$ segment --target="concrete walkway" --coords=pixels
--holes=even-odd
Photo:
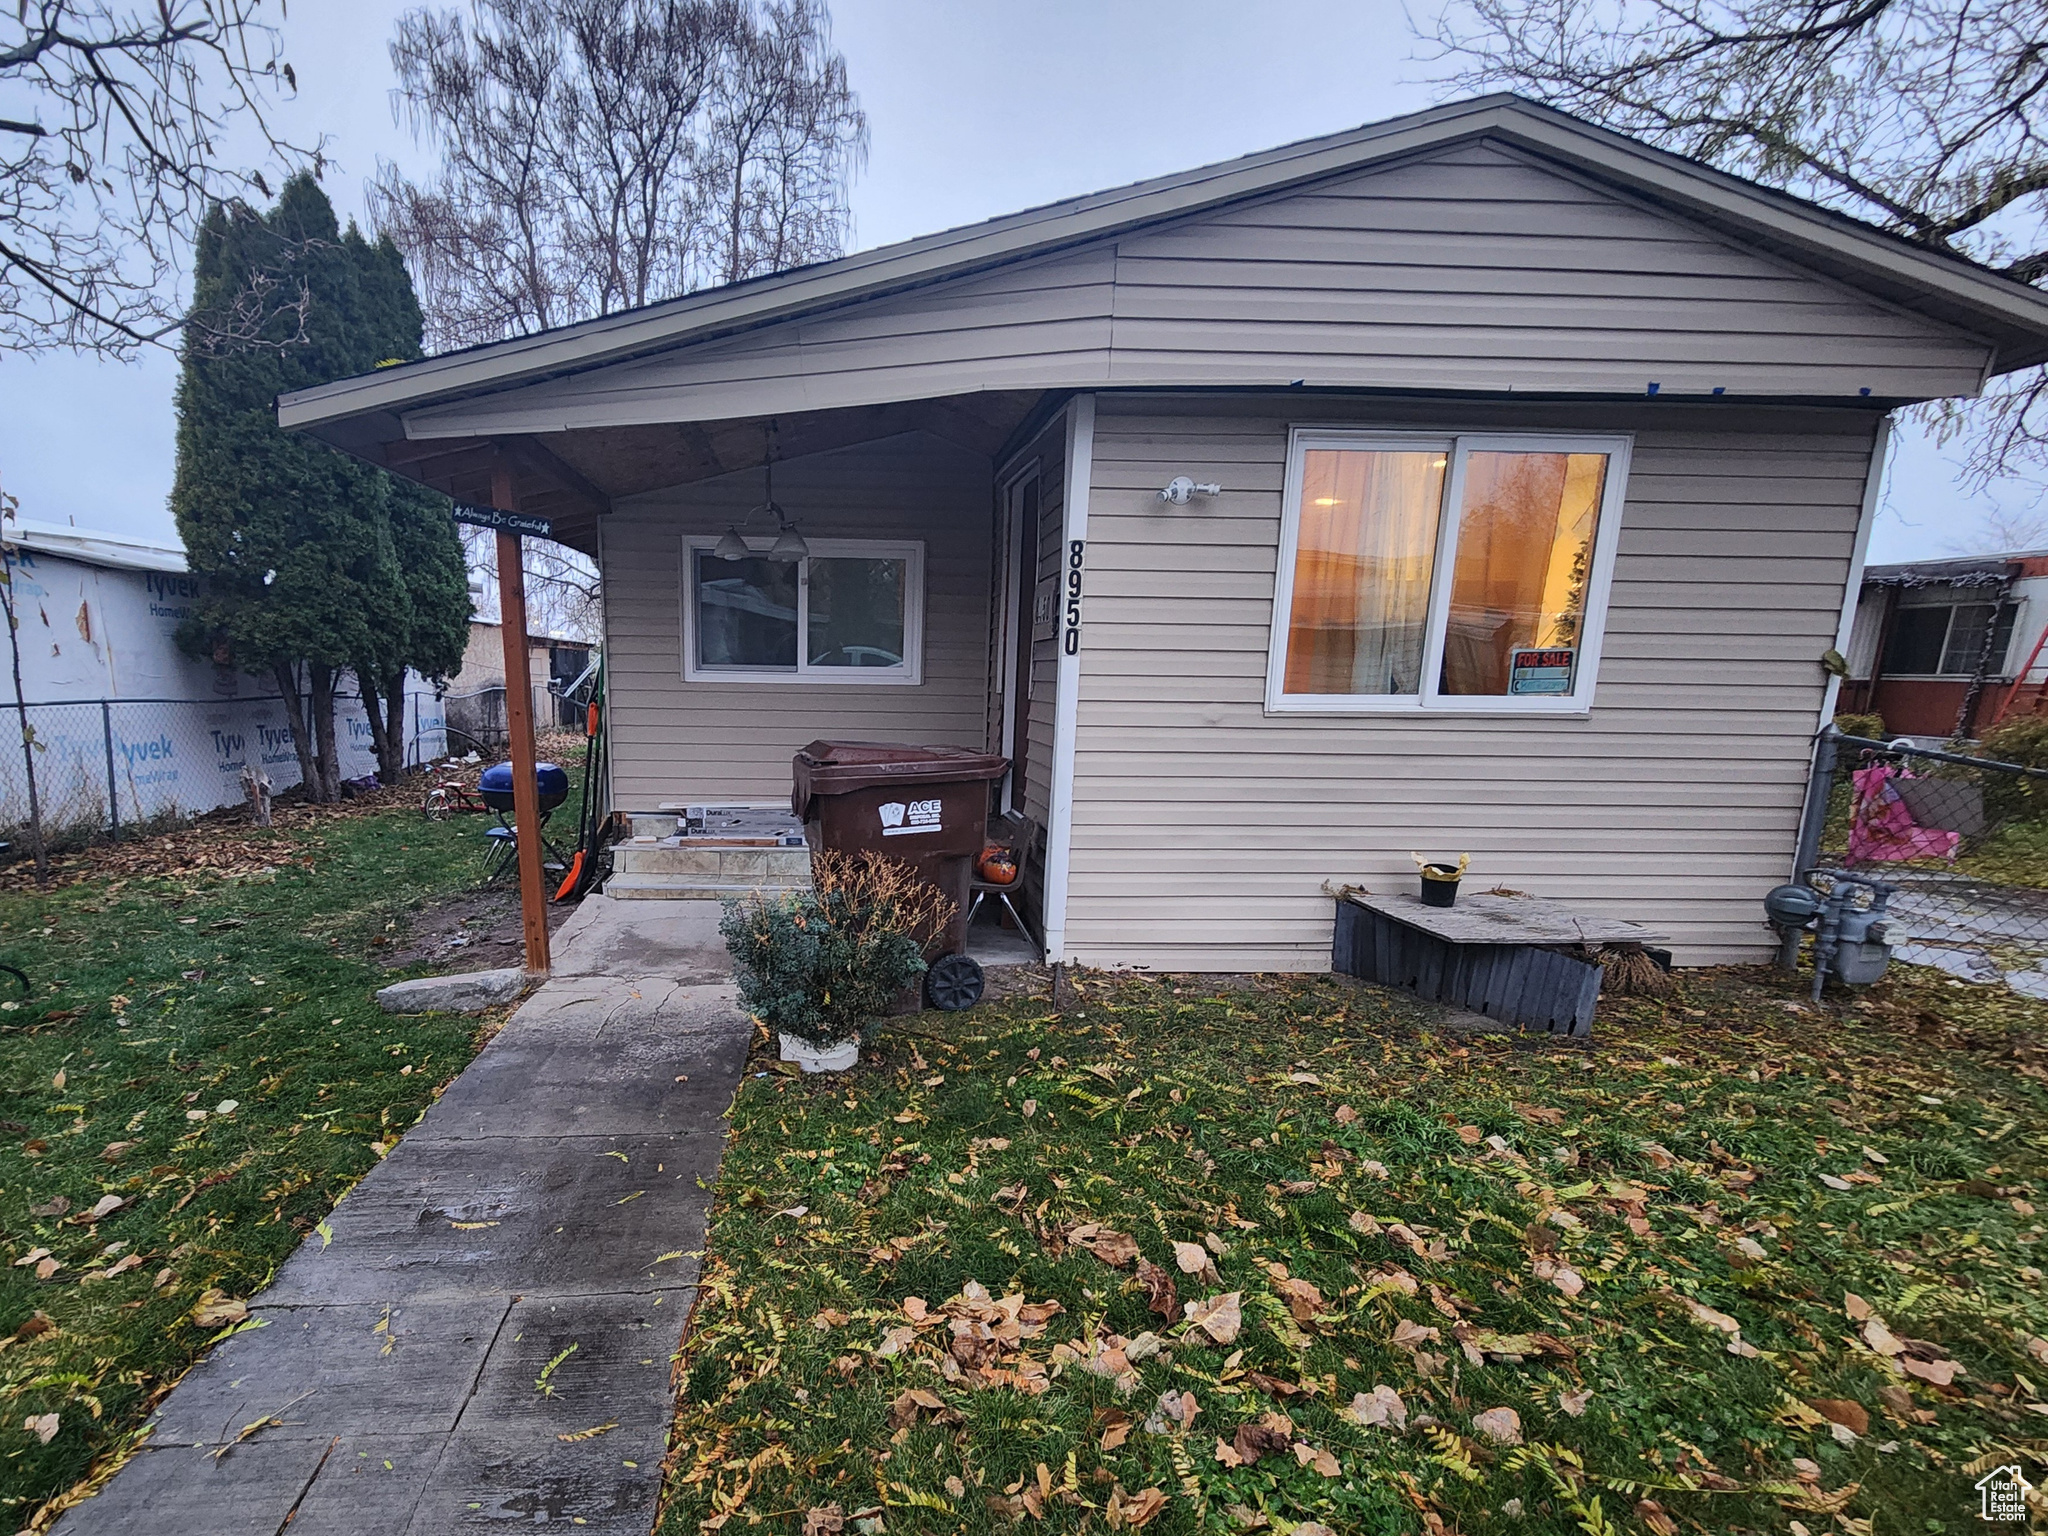
[[[592,897],[556,938],[557,971],[405,1137],[286,1264],[252,1309],[264,1326],[235,1335],[192,1371],[159,1408],[151,1440],[100,1493],[60,1519],[54,1536],[122,1536],[142,1530],[210,1536],[432,1536],[543,1523],[643,1536],[651,1529],[672,1405],[671,1362],[689,1310],[728,1106],[744,1063],[751,1027],[733,1004],[714,902],[618,903]]]

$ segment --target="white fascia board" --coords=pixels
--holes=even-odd
[[[1083,591],[1096,400],[1092,394],[1076,395],[1068,405],[1060,571],[1060,607],[1057,627],[1056,680],[1052,771],[1049,789],[1042,924],[1046,962],[1053,963],[1065,960],[1066,909],[1070,879]]]

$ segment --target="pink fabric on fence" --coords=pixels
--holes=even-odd
[[[1918,826],[1892,782],[1896,770],[1880,763],[1853,772],[1854,800],[1847,854],[1849,864],[1872,862],[1897,862],[1920,858],[1954,859],[1960,839],[1958,832]]]

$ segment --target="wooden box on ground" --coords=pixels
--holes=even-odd
[[[1405,990],[1523,1028],[1583,1037],[1589,1035],[1602,977],[1602,965],[1572,950],[1614,943],[1645,943],[1659,937],[1650,930],[1536,898],[1468,894],[1452,908],[1426,907],[1414,896],[1346,892],[1337,902],[1332,958],[1334,971]]]

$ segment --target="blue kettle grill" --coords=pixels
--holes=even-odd
[[[479,795],[491,809],[503,815],[510,815],[514,808],[514,788],[513,765],[502,761],[483,770],[479,783]],[[537,763],[535,770],[540,809],[543,815],[550,813],[564,803],[569,794],[569,777],[564,769],[552,763]]]
[[[479,796],[498,817],[498,826],[486,829],[487,850],[482,884],[489,885],[512,874],[517,868],[517,830],[506,820],[514,814],[513,764],[504,761],[484,769],[479,780]],[[537,763],[534,771],[543,830],[549,816],[567,800],[569,792],[569,776],[563,768],[551,763]],[[543,870],[560,871],[566,867],[561,855],[547,840],[542,832]]]

